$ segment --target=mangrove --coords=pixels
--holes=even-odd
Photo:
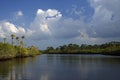
[[[56,48],[55,48],[51,46],[52,47],[47,47],[45,51],[44,52],[44,53],[55,54],[97,54],[112,55],[119,55],[120,57],[120,42],[119,42],[114,41],[110,42],[102,44],[97,44],[91,45],[83,44],[79,45],[77,44],[73,44],[71,43],[67,45],[63,45]]]

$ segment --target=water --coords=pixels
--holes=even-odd
[[[72,55],[66,54],[45,54],[32,58],[16,59],[8,61],[0,62],[0,80],[120,80],[120,57],[111,56],[99,55],[82,55],[76,54],[78,55],[70,54]]]

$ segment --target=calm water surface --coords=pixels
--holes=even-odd
[[[33,58],[17,59],[12,60],[8,61],[0,62],[0,80],[120,80],[120,57],[111,56],[99,55],[76,55],[70,54],[72,55],[66,54],[44,54]]]

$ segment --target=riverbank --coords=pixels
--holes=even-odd
[[[0,43],[0,61],[9,60],[9,59],[18,58],[31,57],[35,56],[36,55],[41,54],[40,50],[36,47],[34,46],[30,46],[26,48],[27,47],[15,46],[12,45],[8,43],[3,44],[5,43]]]
[[[93,45],[81,44],[83,45],[71,44],[65,45],[57,47],[58,48],[48,47],[44,52],[44,53],[53,54],[98,54],[109,55],[113,55],[120,56],[120,42],[111,42],[107,43],[98,45],[97,44]]]
[[[34,46],[24,47],[20,45],[12,45],[8,43],[1,43],[0,41],[0,59],[1,61],[8,60],[14,58],[18,58],[31,57],[41,54],[47,54],[45,53],[50,54],[98,54],[107,55],[116,56],[120,56],[120,42],[111,42],[99,45],[89,45],[83,44],[79,46],[80,45],[74,44],[70,44],[57,47],[56,49],[52,47],[48,47],[46,50],[42,51],[41,51],[36,47]]]
[[[50,52],[44,52],[44,54],[86,54],[84,55],[88,54],[91,55],[95,54],[98,55],[96,54],[107,55],[116,56],[120,56],[120,51],[116,51],[106,52],[100,51],[102,52],[91,52],[87,51],[89,52],[84,51],[86,52],[82,51],[72,51],[74,52],[70,51],[72,52],[59,51],[52,51]]]

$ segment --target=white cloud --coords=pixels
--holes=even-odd
[[[54,38],[59,39],[75,38],[79,36],[84,37],[86,36],[86,32],[85,28],[86,24],[85,25],[84,20],[81,19],[75,20],[71,18],[63,18],[61,12],[60,12],[57,10],[53,9],[49,9],[45,11],[41,9],[38,9],[36,13],[36,16],[33,22],[31,22],[31,24],[29,28],[25,30],[23,27],[17,26],[12,23],[11,23],[7,21],[1,21],[0,26],[0,31],[1,37],[6,36],[8,36],[8,34],[12,34],[13,33],[19,35],[24,34],[27,36],[25,37],[30,37],[31,39],[35,39],[40,40],[47,39],[45,40],[52,38],[50,39]]]
[[[90,3],[93,8],[94,8],[94,12],[90,25],[91,25],[89,29],[88,30],[89,35],[92,37],[97,37],[95,38],[99,37],[104,38],[109,38],[120,37],[120,28],[119,24],[120,26],[119,20],[120,22],[120,12],[119,8],[120,2],[119,0],[108,0],[110,1],[106,0],[90,0]]]
[[[50,38],[52,34],[51,28],[52,30],[55,25],[52,27],[50,26],[53,24],[60,20],[60,19],[62,16],[62,14],[57,10],[53,9],[49,9],[45,11],[41,9],[38,9],[37,12],[36,16],[33,22],[31,23],[30,30],[34,31],[33,32],[31,36],[35,38],[35,39],[39,39],[39,38],[43,39]]]
[[[22,27],[17,26],[12,23],[11,23],[7,21],[0,21],[0,37],[3,37],[1,38],[9,36],[12,34],[21,35],[25,34],[25,29]]]
[[[14,13],[15,19],[18,20],[20,18],[24,15],[22,11],[18,11]]]
[[[18,11],[17,14],[17,16],[23,16],[23,12],[22,11]]]
[[[16,26],[16,25],[8,21],[1,21],[0,24],[0,37],[6,37],[13,33],[14,34],[18,35],[22,35],[25,34],[27,38],[28,37],[29,37],[33,39],[46,39],[51,37],[52,35],[52,31],[49,29],[53,28],[52,29],[54,28],[50,26],[53,24],[59,21],[59,20],[62,16],[62,14],[58,11],[54,9],[49,9],[45,11],[41,9],[38,9],[37,14],[36,12],[36,16],[33,22],[31,22],[31,24],[29,28],[25,30],[24,28],[20,26]],[[17,15],[18,16],[16,17],[21,16],[23,15],[21,11],[18,11]]]
[[[79,36],[84,37],[85,37],[86,33],[85,27],[88,26],[83,22],[85,21],[81,19],[75,20],[71,18],[63,18],[61,12],[60,12],[57,10],[53,9],[49,9],[45,11],[41,9],[38,9],[37,12],[36,16],[34,20],[31,24],[30,29],[32,32],[32,33],[31,37],[35,39],[45,39],[56,38],[56,39],[60,38],[58,39],[62,38],[60,39],[75,38]]]
[[[18,28],[18,33],[23,34],[27,33],[26,32],[24,28],[22,27],[18,27],[17,30]]]
[[[47,24],[42,24],[44,25],[41,25],[40,29],[42,32],[46,32],[49,33],[50,31]]]
[[[52,16],[50,17],[60,15],[60,12],[56,11],[58,10],[53,9],[49,9],[45,12],[49,15],[47,16]]]
[[[68,39],[75,38],[79,37],[87,39],[91,38],[92,39],[97,40],[95,39],[102,37],[100,38],[109,37],[119,37],[119,29],[117,29],[114,27],[116,23],[116,21],[113,21],[111,18],[113,17],[114,11],[108,9],[99,4],[98,6],[96,5],[93,7],[95,11],[93,16],[91,22],[88,23],[84,21],[84,17],[83,20],[81,17],[80,19],[66,18],[62,17],[62,13],[57,10],[53,9],[49,9],[45,11],[41,9],[38,9],[36,16],[34,20],[31,24],[30,29],[32,31],[32,35],[30,35],[36,39],[51,39],[49,38]],[[99,1],[95,1],[96,3],[100,2],[100,0]],[[116,28],[118,26],[117,24]],[[92,6],[92,3],[91,4]]]

